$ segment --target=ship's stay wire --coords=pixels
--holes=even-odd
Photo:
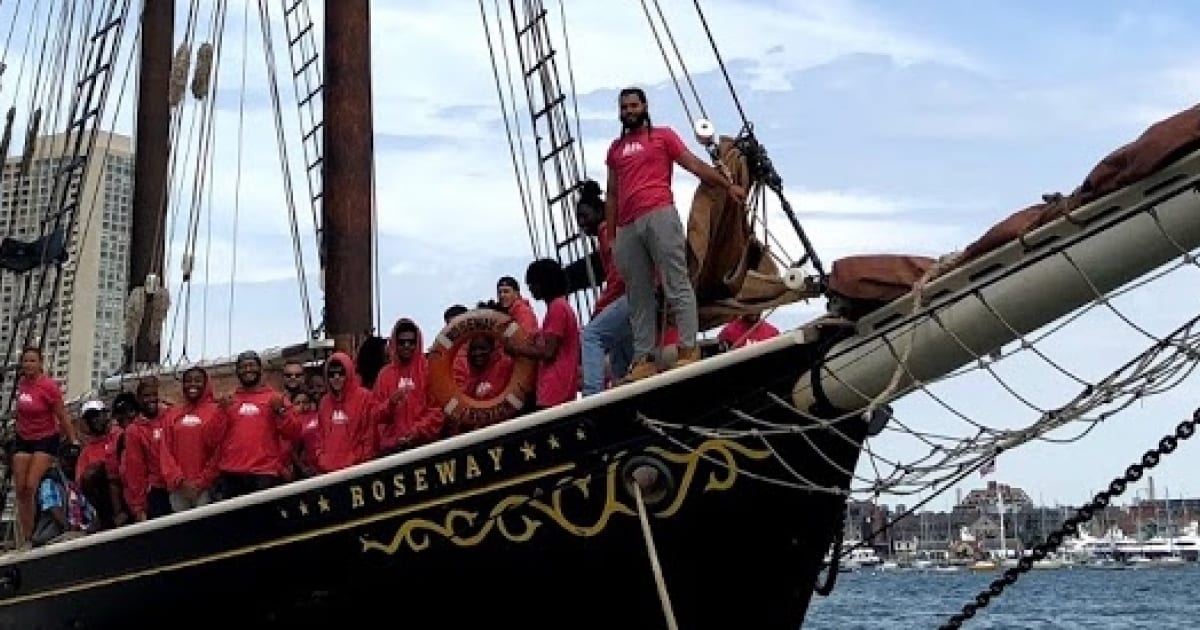
[[[229,302],[227,312],[227,327],[226,352],[228,356],[233,356],[233,334],[234,320],[233,315],[236,305],[236,283],[238,264],[239,228],[242,192],[242,170],[245,136],[245,113],[249,39],[249,11],[250,1],[243,4],[242,29],[242,39],[239,94],[234,192],[231,243],[231,262],[229,282]]]
[[[641,0],[642,11],[664,64],[684,114],[690,123],[695,124],[701,119],[711,121],[708,109],[685,60],[667,16],[658,0]],[[778,235],[770,229],[768,219],[770,214],[766,192],[769,187],[779,198],[782,212],[790,216],[791,211],[781,188],[777,189],[761,181],[753,181],[748,197],[748,215],[753,233],[763,242],[765,252],[779,267],[786,268],[793,266],[799,258],[793,256]],[[696,2],[695,7],[705,33],[741,122],[740,136],[753,137],[753,126],[748,118],[710,27],[700,5]],[[715,166],[727,177],[732,176],[717,157],[717,146],[708,148]],[[806,246],[807,241],[797,221],[792,221],[801,245]],[[699,112],[699,119],[693,112]]]

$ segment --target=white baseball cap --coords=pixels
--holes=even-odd
[[[81,409],[82,413],[86,413],[92,411],[102,412],[107,408],[102,400],[89,400],[83,404]]]

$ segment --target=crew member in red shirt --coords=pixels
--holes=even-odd
[[[760,313],[751,313],[742,316],[725,325],[717,336],[722,351],[739,348],[775,337],[779,334],[778,329],[766,321],[761,319]]]
[[[207,504],[212,500],[212,490],[218,476],[219,452],[222,437],[220,432],[225,426],[221,411],[215,399],[207,372],[202,367],[191,367],[184,371],[180,380],[184,403],[167,411],[162,423],[162,441],[160,447],[160,468],[165,485],[169,492],[172,511],[178,512]]]
[[[134,520],[141,521],[171,514],[170,496],[162,476],[160,450],[162,435],[162,423],[165,415],[159,401],[158,378],[149,377],[140,381],[136,390],[140,412],[124,431],[124,446],[120,459],[124,498]]]
[[[16,434],[11,462],[13,483],[15,490],[18,527],[17,542],[19,547],[27,547],[34,527],[36,512],[36,493],[42,479],[53,464],[63,436],[75,444],[80,443],[76,428],[67,415],[62,392],[57,382],[44,373],[42,354],[37,346],[22,349],[20,367],[21,375],[17,383],[17,396],[15,414]]]
[[[394,326],[388,344],[390,362],[378,374],[373,391],[376,400],[385,407],[379,418],[376,452],[388,454],[433,441],[440,436],[444,417],[441,410],[434,406],[428,392],[428,371],[420,328],[410,318],[400,318]]]
[[[464,361],[455,361],[453,376],[457,386],[468,396],[480,400],[486,400],[498,396],[508,384],[514,367],[512,359],[498,347],[493,336],[481,335],[470,339],[464,351],[459,355]],[[481,424],[451,423],[448,419],[445,433],[449,435],[467,432],[485,426]]]
[[[611,241],[604,220],[605,204],[599,184],[590,179],[583,183],[576,211],[576,219],[582,234],[598,237],[598,248],[604,270],[603,289],[595,304],[592,316],[582,333],[582,395],[587,396],[600,392],[605,388],[605,356],[612,372],[619,379],[627,374],[633,357],[633,334],[630,320],[631,314],[624,284],[613,258]]]
[[[119,470],[118,444],[123,434],[120,428],[112,424],[102,401],[92,400],[83,404],[81,412],[84,429],[88,436],[87,442],[82,448],[77,462],[75,482],[88,500],[97,509],[98,527],[105,530],[128,523],[129,513],[122,499],[122,482]]]
[[[387,412],[386,404],[377,403],[369,390],[362,386],[356,373],[354,363],[347,354],[336,351],[325,364],[325,373],[329,391],[320,402],[318,408],[318,431],[316,441],[316,462],[318,471],[322,473],[338,470],[369,460],[375,453],[375,434],[379,416]]]
[[[697,344],[698,322],[696,298],[688,273],[683,226],[675,206],[671,185],[673,167],[676,163],[708,184],[726,189],[738,202],[744,203],[747,192],[690,152],[672,128],[651,125],[645,92],[638,88],[626,88],[619,93],[621,135],[613,141],[607,153],[608,178],[605,226],[614,245],[615,262],[625,283],[631,311],[635,362],[626,380],[633,381],[653,375],[658,371],[653,355],[657,317],[655,296],[656,272],[660,273],[667,304],[681,335],[676,365],[685,365],[701,358]]]
[[[225,412],[222,417],[225,421],[218,465],[220,472],[217,484],[219,499],[226,499],[247,494],[280,484],[284,478],[284,467],[290,465],[291,457],[286,447],[300,436],[300,426],[295,414],[279,392],[262,382],[262,361],[258,354],[247,350],[237,357],[235,369],[240,386],[233,394],[222,398],[218,404]]]
[[[516,322],[524,330],[530,334],[536,333],[538,329],[538,319],[530,304],[521,294],[519,285],[516,279],[510,276],[504,276],[497,281],[497,299],[500,305]]]
[[[541,328],[530,342],[519,344],[510,337],[505,338],[505,350],[514,355],[539,360],[535,403],[536,409],[544,409],[574,400],[579,389],[580,331],[576,314],[567,302],[568,282],[562,267],[555,259],[539,259],[530,264],[526,273],[526,283],[535,299],[543,300],[547,307]]]

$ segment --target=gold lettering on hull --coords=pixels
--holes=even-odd
[[[418,498],[423,494],[444,490],[467,481],[476,481],[505,471],[506,462],[533,462],[539,460],[538,445],[553,450],[563,449],[564,441],[554,434],[549,434],[537,441],[525,440],[508,445],[491,446],[486,449],[423,464],[393,472],[390,477],[382,477],[350,485],[347,491],[348,508],[353,511],[407,497]],[[319,513],[328,513],[338,501],[322,496],[318,502]],[[586,441],[588,437],[582,424],[573,428],[575,443]],[[279,507],[281,519],[294,516],[295,504]],[[300,510],[302,516],[318,512],[307,506]],[[567,435],[571,435],[572,429],[567,429]]]
[[[387,544],[360,536],[363,552],[374,551],[391,555],[406,547],[415,552],[429,549],[435,537],[444,539],[459,547],[470,547],[480,544],[495,532],[508,541],[519,543],[530,541],[541,526],[553,524],[575,537],[592,537],[604,531],[615,516],[636,517],[636,508],[629,503],[620,487],[620,469],[624,457],[616,457],[605,469],[599,514],[583,524],[564,511],[564,492],[576,493],[585,500],[591,499],[592,477],[583,477],[550,493],[547,502],[528,494],[515,494],[504,497],[481,519],[482,512],[453,508],[438,522],[422,518],[410,518],[401,523]],[[695,450],[685,453],[672,452],[656,447],[645,449],[647,453],[684,468],[673,495],[667,504],[653,514],[659,518],[670,518],[679,511],[688,497],[702,461],[716,461],[718,469],[709,473],[702,492],[726,491],[733,487],[740,473],[738,455],[750,460],[765,460],[771,456],[771,451],[751,448],[733,440],[713,439],[700,444]]]
[[[358,510],[371,505],[377,505],[412,494],[417,495],[434,490],[449,488],[462,482],[475,480],[502,472],[504,468],[504,460],[508,452],[504,446],[493,446],[484,451],[462,455],[418,466],[394,473],[389,480],[385,478],[348,486],[348,495],[350,510]],[[323,497],[322,512],[329,512],[329,500]],[[286,518],[287,514],[281,509],[281,516]],[[521,449],[528,447],[526,442]]]
[[[455,483],[456,460],[448,460],[447,461],[439,462],[435,465],[438,475],[439,480],[442,485],[450,485]]]
[[[481,476],[482,472],[474,456],[472,455],[467,455],[465,462],[465,475],[468,480],[477,478]]]

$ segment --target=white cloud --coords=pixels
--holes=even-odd
[[[381,119],[380,131],[421,118],[421,108],[436,108],[450,103],[495,106],[496,96],[482,20],[476,3],[378,3],[373,8],[375,43],[373,61],[378,79],[373,89],[379,102],[399,104],[396,118]],[[725,62],[751,60],[758,68],[759,87],[779,87],[784,75],[853,52],[881,53],[905,62],[935,60],[945,64],[975,65],[964,52],[895,31],[849,1],[816,3],[792,0],[770,4],[740,1],[712,3],[704,11]],[[558,7],[548,3],[550,32],[559,53],[556,61],[563,83],[568,83],[567,43],[576,87],[581,93],[636,84],[657,84],[669,76],[643,12],[635,3],[623,7],[595,0],[573,3],[567,8],[567,40],[563,40]],[[660,3],[686,67],[693,75],[717,69],[717,63],[691,2],[673,0]],[[510,62],[517,69],[519,62],[508,11],[501,10],[501,24],[490,5],[486,11],[492,33],[502,33]],[[404,64],[404,77],[386,77],[380,70],[393,68],[401,60],[429,60],[425,63]],[[503,69],[505,47],[494,37],[494,52]],[[515,91],[523,93],[518,69]],[[703,98],[728,98],[723,92]],[[660,26],[665,46],[671,49]]]

